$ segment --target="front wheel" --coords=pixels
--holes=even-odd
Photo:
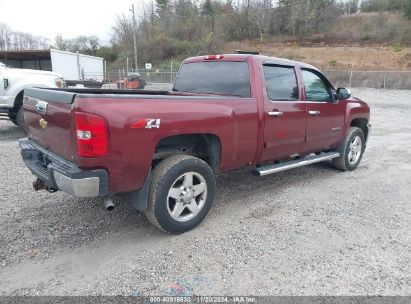
[[[8,114],[9,119],[13,124],[18,125],[17,120],[17,113],[12,111],[11,110]]]
[[[25,125],[24,114],[23,107],[21,106],[18,111],[17,114],[17,119],[16,117],[17,124],[25,133],[26,131]]]
[[[186,155],[175,155],[164,160],[154,169],[151,182],[148,204],[145,214],[150,222],[165,232],[176,234],[182,233],[192,229],[201,223],[210,209],[214,199],[215,189],[215,178],[212,170],[207,163],[198,158]]]
[[[335,168],[344,171],[350,171],[355,170],[358,166],[362,158],[363,153],[365,148],[365,139],[363,131],[357,127],[350,127],[347,133],[346,137],[337,150],[340,154],[340,157],[333,159],[333,164]]]

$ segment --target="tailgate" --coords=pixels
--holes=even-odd
[[[73,133],[74,132],[72,112],[72,104],[74,100],[75,93],[57,90],[41,89],[25,89],[25,95],[23,107],[26,127],[29,138],[30,138],[45,148],[68,160],[73,160],[75,151],[75,143]]]

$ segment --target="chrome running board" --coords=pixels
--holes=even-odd
[[[285,162],[273,165],[267,165],[262,167],[256,168],[251,172],[258,176],[264,176],[270,174],[279,172],[295,168],[320,162],[328,160],[339,157],[341,153],[335,152],[325,152],[327,153],[322,153],[318,155],[307,156],[303,158],[295,160]]]

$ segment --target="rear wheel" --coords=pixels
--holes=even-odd
[[[195,157],[184,155],[176,155],[163,160],[153,171],[148,204],[145,214],[149,221],[159,228],[166,232],[176,234],[185,232],[194,228],[204,219],[212,205],[214,199],[215,189],[215,178],[213,172],[207,163],[200,159]]]
[[[334,167],[340,170],[345,171],[350,171],[355,170],[358,166],[362,158],[363,153],[365,148],[365,139],[363,131],[357,127],[350,127],[346,137],[337,150],[340,154],[340,157],[333,159],[333,163]]]

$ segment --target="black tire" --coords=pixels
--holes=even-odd
[[[191,230],[201,223],[211,208],[214,199],[215,191],[215,177],[213,172],[209,165],[202,160],[193,156],[183,155],[175,155],[164,160],[156,166],[153,172],[151,182],[147,208],[144,213],[149,221],[156,226],[167,233],[178,234]],[[197,214],[190,219],[185,221],[178,221],[170,215],[171,206],[174,202],[174,209],[177,205],[177,201],[168,196],[170,190],[176,183],[183,174],[190,174],[190,171],[202,177],[205,184],[205,189],[206,196],[202,201],[202,206]],[[191,213],[189,206],[185,207],[187,203],[180,203],[183,207],[181,214],[185,212]],[[196,200],[195,196],[190,198]]]
[[[18,126],[25,132],[26,132],[25,128],[24,119],[23,106],[22,108],[23,100],[23,95],[24,95],[23,91],[17,95],[14,103],[14,107],[10,110],[8,115],[11,122]]]
[[[17,113],[13,111],[10,111],[8,114],[9,119],[13,124],[18,125],[17,120]]]
[[[23,107],[20,107],[17,113],[17,119],[16,117],[17,124],[25,133],[26,131],[24,117]]]
[[[351,171],[356,169],[361,161],[364,152],[365,146],[365,137],[363,132],[360,128],[356,127],[350,127],[345,138],[336,151],[340,153],[340,157],[333,159],[333,166],[337,169],[344,171]],[[354,163],[349,161],[350,145],[357,136],[361,141],[361,147],[359,156]]]

